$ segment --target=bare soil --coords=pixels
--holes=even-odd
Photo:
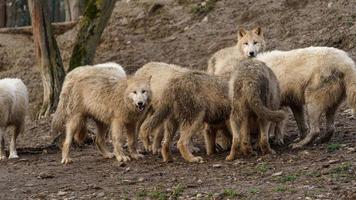
[[[28,117],[25,133],[18,138],[20,159],[0,162],[0,199],[321,199],[356,199],[356,121],[349,112],[347,105],[343,105],[339,110],[336,121],[336,133],[329,143],[309,146],[303,150],[293,151],[286,147],[275,147],[278,155],[260,156],[239,159],[233,162],[224,161],[227,151],[210,157],[203,154],[204,144],[198,137],[196,143],[202,151],[198,153],[207,160],[202,164],[190,164],[183,161],[176,148],[172,147],[173,155],[176,160],[170,163],[162,163],[159,155],[147,155],[144,159],[130,162],[122,166],[114,159],[107,160],[102,158],[93,144],[73,148],[71,152],[74,163],[66,166],[60,164],[61,155],[59,150],[51,145],[53,138],[50,132],[51,117],[35,121],[36,111],[40,108],[42,97],[42,85],[35,58],[31,36],[0,34],[0,78],[9,77],[20,77],[29,87],[31,112]],[[155,1],[162,5],[151,10],[154,0],[118,1],[114,12],[96,54],[95,63],[114,61],[120,63],[131,73],[148,61],[160,61],[197,69],[205,69],[208,58],[219,49],[236,44],[236,28],[243,25],[249,29],[259,24],[264,30],[268,48],[285,50],[310,46],[333,46],[347,51],[352,58],[356,60],[356,0],[350,0],[221,0],[211,4],[211,10],[197,11],[198,0],[167,0]],[[77,28],[57,37],[65,66],[68,64],[76,34]],[[291,115],[287,130],[287,143],[291,143],[298,133],[295,123]]]

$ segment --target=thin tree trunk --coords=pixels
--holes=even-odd
[[[65,21],[72,21],[71,12],[70,6],[70,2],[69,1],[71,0],[64,0],[64,5],[65,17]]]
[[[69,70],[71,70],[79,66],[87,65],[88,64],[92,64],[95,54],[96,49],[99,43],[102,33],[106,26],[108,22],[112,12],[115,5],[116,0],[89,0],[82,19],[80,21],[80,29],[77,36],[70,61]]]
[[[6,0],[0,0],[0,28],[5,27],[6,27]]]
[[[71,16],[71,20],[74,21],[78,20],[82,13],[81,14],[80,5],[80,0],[70,0],[70,4]]]
[[[43,95],[43,103],[40,111],[38,114],[38,118],[48,116],[51,112],[55,111],[58,101],[61,88],[65,75],[65,74],[61,57],[60,52],[53,34],[47,11],[48,6],[46,4],[46,0],[29,0],[30,9],[32,10],[32,18],[33,36],[35,45],[35,49],[37,60],[41,75],[44,90]]]

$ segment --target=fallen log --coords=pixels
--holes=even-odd
[[[69,22],[62,22],[52,23],[52,29],[55,35],[59,35],[64,33],[73,28],[79,22],[77,21],[73,21]],[[33,33],[33,31],[32,26],[25,26],[21,27],[14,27],[4,28],[0,28],[0,35],[1,33],[8,34],[19,34],[32,35]]]

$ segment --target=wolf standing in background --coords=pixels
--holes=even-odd
[[[230,125],[233,135],[233,141],[230,154],[226,159],[232,161],[235,157],[237,148],[239,147],[243,155],[248,155],[253,153],[253,149],[251,143],[251,134],[255,132],[259,132],[258,139],[258,143],[262,154],[276,153],[270,147],[268,139],[269,139],[269,127],[271,122],[280,122],[287,116],[280,108],[280,89],[277,79],[271,69],[266,66],[263,62],[253,59],[236,60],[229,83],[229,96],[231,103]]]
[[[262,29],[258,27],[252,30],[248,31],[241,27],[238,31],[238,41],[236,45],[231,47],[225,48],[217,52],[209,59],[208,64],[207,73],[214,75],[221,75],[227,72],[231,72],[231,67],[235,64],[231,63],[230,64],[231,60],[240,60],[246,58],[256,57],[260,52],[264,51],[265,47],[265,42]]]
[[[52,122],[52,127],[54,131],[63,131],[65,125],[66,136],[62,150],[62,164],[70,163],[69,152],[73,137],[76,141],[80,143],[84,140],[86,133],[86,119],[91,118],[95,121],[98,129],[95,142],[104,157],[109,158],[116,156],[117,160],[125,162],[131,160],[123,151],[122,144],[124,135],[126,132],[130,156],[135,159],[142,157],[136,150],[136,123],[143,114],[149,105],[151,93],[149,85],[149,79],[135,79],[135,77],[127,78],[120,73],[121,71],[114,67],[96,66],[77,67],[66,76],[62,89],[57,109]],[[110,125],[114,149],[114,154],[109,152],[105,144],[105,134],[108,126]]]
[[[18,135],[24,132],[25,121],[25,117],[28,111],[28,106],[29,102],[27,89],[24,83],[19,79],[4,78],[0,80],[0,114],[1,112],[0,121],[0,161],[6,159],[5,149],[5,140],[4,135],[6,132],[6,128],[14,125],[15,129],[11,139],[9,151],[9,159],[18,158],[18,155],[16,149],[16,140]]]

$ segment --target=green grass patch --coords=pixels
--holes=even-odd
[[[288,191],[288,188],[284,186],[280,185],[281,186],[277,186],[277,187],[273,189],[273,191],[278,192],[284,192]]]
[[[256,170],[261,173],[264,173],[268,171],[269,170],[269,166],[267,164],[262,163],[260,164],[259,164],[256,166]]]
[[[327,151],[330,152],[334,152],[338,150],[342,147],[341,144],[335,143],[331,143],[333,144],[329,144],[327,147]]]
[[[145,190],[139,191],[137,195],[138,199],[144,199],[148,198],[156,200],[167,200],[169,198],[167,194],[163,191],[162,191],[155,189],[151,191],[150,191]]]
[[[343,163],[342,163],[338,165],[330,171],[335,174],[339,174],[348,172],[351,168],[352,167],[351,163],[347,162]]]
[[[170,194],[170,199],[176,199],[181,196],[184,190],[184,189],[181,184],[177,184],[179,185],[175,186],[173,190],[171,196]]]
[[[292,182],[296,180],[297,178],[297,176],[295,175],[284,175],[286,176],[281,176],[279,180],[281,183]]]
[[[223,192],[224,197],[230,198],[234,198],[240,195],[240,193],[235,191],[236,190],[229,189],[225,189]]]
[[[251,194],[256,194],[260,192],[260,189],[258,188],[250,188],[249,191]]]

